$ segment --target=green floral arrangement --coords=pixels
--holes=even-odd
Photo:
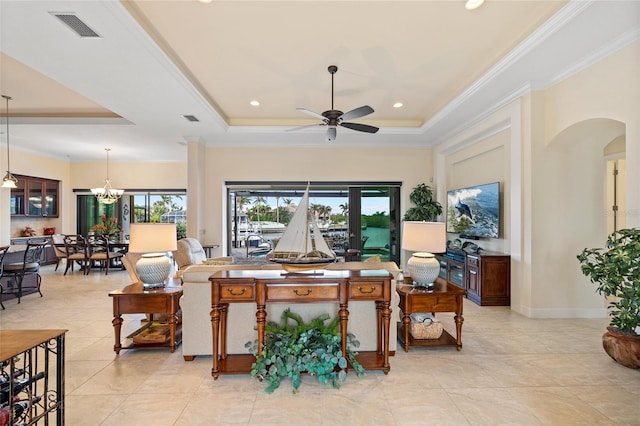
[[[111,236],[120,232],[117,218],[113,217],[107,218],[106,214],[101,214],[101,223],[96,224],[90,228],[90,232],[93,232],[96,236],[105,235]]]
[[[351,350],[351,347],[358,347],[359,343],[351,333],[347,338],[347,354],[342,353],[339,317],[334,318],[329,325],[323,324],[331,317],[327,314],[321,315],[306,324],[300,316],[287,309],[282,313],[282,324],[269,323],[265,325],[265,341],[262,353],[258,354],[258,340],[244,344],[257,360],[252,364],[251,375],[261,381],[266,381],[268,385],[264,392],[271,393],[280,386],[282,379],[289,377],[292,381],[294,394],[300,386],[300,375],[305,372],[316,377],[321,384],[330,384],[337,389],[341,383],[346,381],[348,363],[360,378],[364,373],[364,367],[355,359],[358,353]]]

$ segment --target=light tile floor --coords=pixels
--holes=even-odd
[[[14,299],[5,302],[6,310],[0,312],[0,326],[5,329],[64,328],[69,330],[66,337],[66,425],[287,425],[490,425],[507,424],[536,425],[640,425],[640,370],[631,370],[616,364],[602,351],[601,338],[607,319],[529,319],[502,307],[481,307],[464,300],[463,349],[459,352],[452,348],[399,350],[391,360],[391,373],[369,372],[362,378],[350,377],[340,390],[323,387],[311,377],[304,377],[298,394],[292,395],[290,382],[286,382],[272,395],[264,393],[264,386],[247,375],[223,376],[215,382],[210,375],[211,357],[199,357],[191,362],[184,362],[180,349],[172,354],[165,350],[129,350],[116,356],[113,350],[112,303],[107,292],[129,283],[127,272],[113,271],[107,276],[96,271],[85,277],[79,272],[63,274],[49,266],[43,268],[43,299],[36,294],[25,296],[19,306]],[[141,316],[126,316],[122,335],[137,329]],[[451,315],[438,314],[446,329],[454,330]]]

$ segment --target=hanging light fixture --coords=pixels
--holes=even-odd
[[[125,190],[116,189],[112,188],[111,183],[109,179],[109,154],[110,148],[104,148],[107,153],[107,176],[105,180],[105,185],[101,188],[94,188],[90,190],[96,197],[100,203],[107,204],[113,204],[121,197]]]
[[[6,101],[6,132],[7,154],[7,172],[3,179],[1,187],[6,188],[17,188],[17,178],[11,174],[10,169],[10,159],[9,136],[9,100],[12,100],[12,98],[6,95],[1,95]]]

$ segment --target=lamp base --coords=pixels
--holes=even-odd
[[[409,260],[407,264],[410,275],[414,281],[413,285],[422,288],[433,289],[435,285],[434,282],[438,276],[440,271],[440,264],[432,253],[416,252]]]
[[[163,253],[150,253],[146,254],[143,254],[136,264],[136,271],[140,280],[142,281],[144,288],[160,288],[165,286],[165,282],[169,276],[171,269],[171,260]]]

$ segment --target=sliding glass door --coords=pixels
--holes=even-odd
[[[367,259],[378,255],[381,261],[392,260],[399,264],[400,194],[400,183],[394,182],[310,182],[310,209],[325,239],[338,255],[345,255],[350,250],[359,253],[350,260]],[[227,230],[229,235],[227,251],[235,257],[249,258],[254,261],[266,255],[277,243],[295,210],[307,186],[307,182],[227,182],[228,206]]]

